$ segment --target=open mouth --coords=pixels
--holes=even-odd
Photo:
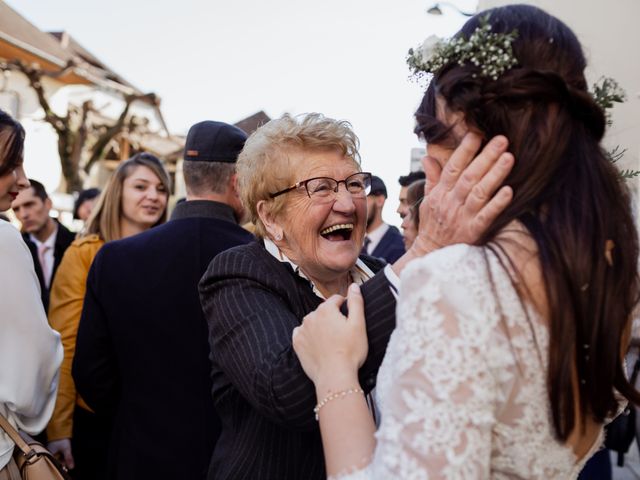
[[[319,234],[324,238],[330,241],[345,241],[350,240],[354,228],[354,224],[350,223],[344,223],[331,226],[324,229]]]

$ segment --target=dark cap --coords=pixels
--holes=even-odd
[[[193,161],[222,162],[235,163],[239,154],[241,151],[247,138],[246,133],[237,127],[222,122],[212,121],[204,121],[196,124],[191,127],[188,133],[185,145],[184,156],[184,160]]]
[[[383,195],[387,199],[387,192],[386,187],[384,183],[381,178],[376,176],[371,176],[371,189],[369,195],[375,195],[373,196]]]

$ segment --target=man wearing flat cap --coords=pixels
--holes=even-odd
[[[183,170],[187,193],[187,200],[176,205],[169,222],[138,235],[106,244],[96,256],[87,280],[87,291],[78,335],[73,374],[78,392],[93,410],[113,416],[113,431],[108,452],[109,463],[108,479],[131,479],[205,479],[212,451],[221,428],[212,401],[207,325],[202,313],[198,293],[198,283],[213,257],[222,251],[251,241],[254,237],[238,225],[244,213],[236,188],[235,162],[247,136],[238,128],[221,122],[205,121],[191,127],[186,140]]]

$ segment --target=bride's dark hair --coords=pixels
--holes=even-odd
[[[537,244],[550,314],[550,340],[547,383],[554,428],[559,440],[566,440],[575,427],[575,400],[579,401],[582,426],[588,415],[600,423],[617,410],[616,390],[637,404],[640,396],[625,377],[622,355],[626,350],[632,312],[639,299],[638,258],[638,239],[631,211],[630,196],[618,173],[600,146],[606,125],[605,114],[588,92],[584,72],[586,62],[579,42],[573,32],[561,21],[533,6],[511,5],[479,13],[465,24],[460,33],[468,39],[487,13],[493,32],[508,33],[517,28],[513,49],[518,64],[495,79],[482,76],[477,66],[451,62],[435,74],[416,113],[417,133],[436,145],[451,141],[451,128],[436,120],[436,96],[445,99],[447,110],[462,113],[468,128],[482,132],[486,141],[499,133],[508,137],[516,162],[505,183],[513,188],[514,196],[508,207],[494,222],[478,243],[495,247],[494,240],[501,229],[516,219],[525,225]],[[579,399],[575,398],[573,383],[579,384]]]

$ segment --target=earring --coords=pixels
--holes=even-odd
[[[275,236],[275,240],[277,241],[281,241],[283,237],[282,234],[282,232],[278,232]]]

